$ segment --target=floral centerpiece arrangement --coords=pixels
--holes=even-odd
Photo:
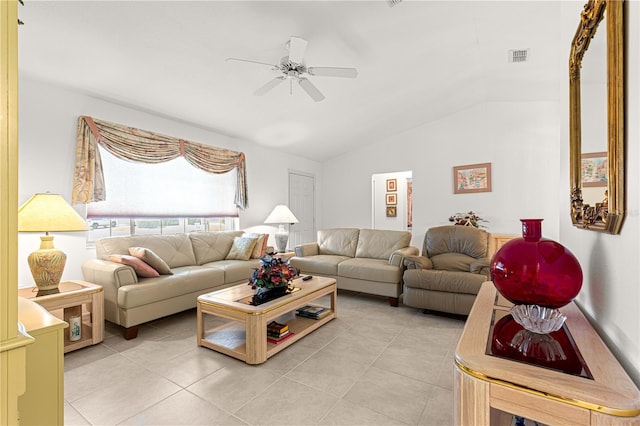
[[[449,221],[454,223],[456,225],[466,226],[470,226],[478,228],[482,228],[486,227],[480,222],[488,222],[482,218],[472,211],[470,211],[466,213],[456,213],[449,217]]]
[[[253,299],[254,305],[262,303],[285,294],[289,283],[292,279],[298,275],[297,269],[289,265],[288,261],[268,254],[260,259],[261,263],[260,267],[256,268],[249,279],[249,284],[253,289],[257,289]]]

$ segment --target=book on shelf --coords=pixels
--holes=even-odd
[[[277,338],[268,336],[267,339],[268,342],[276,344],[280,343],[285,340],[293,336],[295,333],[288,331],[287,332],[287,333],[281,337]]]
[[[267,331],[268,335],[270,333],[277,336],[289,331],[289,328],[287,324],[282,324],[275,322],[277,321],[273,321],[268,324],[267,325]]]
[[[319,319],[323,318],[331,313],[331,309],[324,307],[307,305],[296,310],[296,315],[303,317],[315,319]]]
[[[268,331],[267,332],[267,336],[272,338],[276,338],[277,339],[285,336],[289,334],[290,332],[290,330],[286,330],[285,332],[279,333]]]

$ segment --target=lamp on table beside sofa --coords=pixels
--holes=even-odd
[[[39,296],[58,292],[58,287],[66,262],[66,254],[53,246],[53,238],[48,232],[65,232],[86,231],[88,227],[85,221],[64,199],[61,195],[49,193],[37,193],[18,209],[18,232],[44,232],[45,236],[40,236],[41,242],[40,248],[29,255],[28,262],[31,272],[38,289]]]
[[[278,224],[279,226],[278,230],[275,234],[276,244],[278,252],[285,252],[289,236],[289,231],[285,227],[285,223],[290,225],[300,222],[286,205],[277,205],[265,220],[264,224]]]

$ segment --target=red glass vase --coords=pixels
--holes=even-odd
[[[566,248],[558,242],[542,237],[542,219],[521,219],[522,225],[522,237],[511,240],[503,245],[494,255],[491,261],[491,277],[497,289],[503,296],[514,304],[533,305],[550,308],[559,308],[571,302],[577,295],[581,289],[583,277],[581,267],[575,256]]]

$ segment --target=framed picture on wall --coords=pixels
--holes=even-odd
[[[608,184],[608,171],[607,152],[597,152],[595,153],[583,153],[581,157],[581,182],[583,187],[606,187]]]
[[[386,205],[397,205],[397,194],[395,193],[387,193],[386,196]]]
[[[387,179],[386,182],[386,188],[387,192],[393,192],[397,191],[397,179]]]
[[[473,164],[453,167],[454,194],[485,192],[491,192],[491,163],[479,163],[477,164]]]
[[[396,206],[387,206],[386,209],[386,216],[389,217],[396,217],[397,213],[397,209]]]

